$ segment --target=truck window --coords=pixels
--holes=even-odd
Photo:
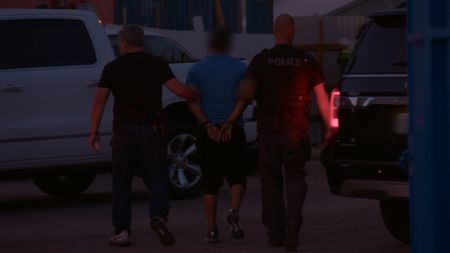
[[[0,41],[0,69],[28,68],[37,67],[63,66],[74,65],[87,65],[94,64],[97,60],[94,48],[92,42],[83,22],[76,20],[42,19],[29,19],[25,20],[0,20],[0,32],[5,35]]]
[[[144,50],[148,53],[157,56],[161,57],[169,63],[177,63],[190,62],[194,61],[194,57],[193,57],[184,49],[171,39],[160,36],[146,35],[145,40]],[[118,35],[110,35],[110,39],[116,55],[119,55],[118,44]]]
[[[406,30],[404,21],[400,20],[395,21],[391,20],[373,22],[367,26],[361,35],[361,39],[358,43],[346,73],[357,74],[400,74],[407,73],[407,51]]]

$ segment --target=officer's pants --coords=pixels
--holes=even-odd
[[[259,166],[261,171],[262,201],[262,214],[263,224],[268,228],[268,235],[270,240],[282,240],[286,237],[287,233],[298,233],[303,220],[302,213],[302,209],[306,195],[307,189],[307,185],[305,179],[306,174],[304,170],[304,166],[307,160],[309,160],[311,152],[309,138],[302,133],[264,133],[260,135],[260,145]]]

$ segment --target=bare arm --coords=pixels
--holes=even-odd
[[[330,127],[329,123],[330,111],[330,103],[328,95],[326,91],[325,92],[325,87],[323,83],[319,84],[314,87],[314,91],[319,109],[321,115],[327,127]]]
[[[235,122],[240,116],[248,105],[248,102],[242,99],[239,99],[236,104],[231,114],[228,118],[226,122],[222,125],[221,130],[221,135],[220,139],[222,142],[226,142],[230,140],[232,136],[233,126]]]
[[[189,87],[182,84],[178,79],[174,78],[171,79],[165,83],[166,88],[170,91],[176,95],[189,101],[197,100],[199,96],[198,91],[197,91]]]
[[[240,116],[246,108],[248,104],[247,102],[241,99],[239,100],[238,100],[230,116],[228,117],[227,122],[229,122],[234,123]]]
[[[187,105],[189,109],[195,117],[200,124],[206,123],[208,120],[208,119],[203,112],[198,103],[198,101],[189,101],[188,100]]]
[[[222,134],[221,135],[221,141],[224,142],[231,140],[233,125],[236,121],[242,114],[248,105],[251,100],[253,100],[253,96],[256,88],[256,83],[253,78],[247,77],[241,83],[237,93],[238,100],[232,112],[225,123],[223,125],[221,129]]]
[[[91,124],[89,140],[89,144],[94,151],[98,153],[99,151],[98,147],[94,143],[98,141],[98,132],[104,111],[105,106],[110,95],[111,90],[107,88],[97,88],[96,91],[92,108],[91,117]]]
[[[208,120],[208,119],[203,112],[198,103],[198,101],[187,101],[188,108],[189,108],[192,113],[196,118],[200,124],[201,124],[206,128],[207,132],[208,135],[210,139],[216,142],[219,142],[221,137],[221,133],[218,127]]]
[[[314,87],[314,91],[319,109],[321,115],[323,119],[327,129],[326,130],[325,139],[328,141],[331,137],[330,116],[330,104],[329,97],[326,91],[325,92],[325,87],[323,83],[320,83]]]
[[[254,98],[254,95],[256,91],[257,86],[256,84],[256,80],[253,78],[249,76],[242,80],[241,82],[240,89],[239,87],[238,94],[238,98],[241,100],[246,102],[247,103],[251,102]]]

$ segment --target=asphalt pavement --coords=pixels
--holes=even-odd
[[[284,249],[271,249],[266,246],[265,230],[260,221],[260,188],[259,179],[256,175],[249,178],[247,195],[241,213],[242,223],[246,231],[246,239],[236,240],[231,238],[225,218],[229,205],[228,193],[226,188],[221,191],[220,197],[219,225],[221,242],[213,245],[203,243],[206,228],[201,198],[173,201],[169,225],[177,237],[177,245],[170,247],[161,247],[148,225],[147,204],[147,194],[144,186],[139,179],[135,180],[134,189],[132,246],[128,248],[115,248],[108,245],[108,239],[112,232],[110,217],[111,185],[111,174],[99,175],[94,183],[86,193],[76,198],[57,198],[48,196],[40,192],[30,180],[0,182],[0,253],[18,253],[39,252],[46,253],[71,252],[75,253],[130,252],[215,252],[284,252]],[[318,161],[317,157],[307,165],[309,190],[304,212],[305,222],[301,232],[301,244],[298,252],[312,253],[339,252],[352,253],[409,253],[409,246],[402,244],[391,237],[383,225],[377,201],[334,196],[330,194],[327,186],[325,171]]]

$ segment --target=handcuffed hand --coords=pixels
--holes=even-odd
[[[209,126],[207,126],[207,133],[210,139],[216,142],[220,142],[221,138],[221,131],[217,126],[213,125]]]
[[[220,128],[221,134],[220,141],[223,142],[227,142],[231,139],[233,127],[233,123],[228,121],[222,125],[221,130]]]

